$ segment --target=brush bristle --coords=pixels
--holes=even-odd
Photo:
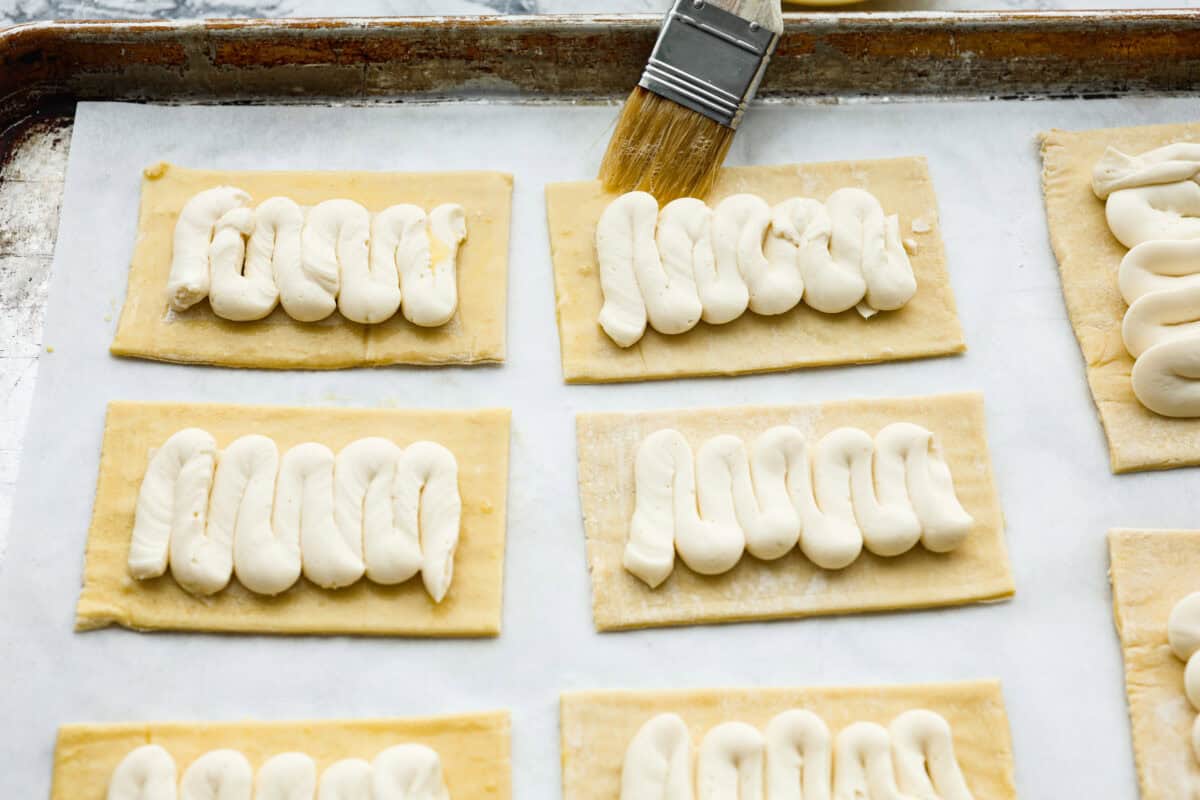
[[[636,87],[623,108],[601,165],[599,177],[606,190],[616,192],[645,191],[655,196],[662,204],[681,197],[705,197],[711,189],[733,139],[734,131],[702,115],[640,87]]]

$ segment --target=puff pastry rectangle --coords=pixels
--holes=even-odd
[[[839,402],[817,405],[745,407],[644,412],[579,414],[577,424],[580,493],[591,576],[594,621],[599,630],[792,617],[951,605],[1005,598],[1015,591],[1003,535],[1003,519],[993,481],[986,440],[982,395],[970,393],[939,396]],[[777,561],[762,561],[745,555],[733,570],[715,577],[693,574],[677,557],[673,575],[655,590],[622,568],[622,556],[635,503],[634,463],[639,443],[648,435],[667,426],[679,430],[696,451],[705,439],[725,432],[750,440],[774,425],[788,424],[800,428],[812,442],[840,425],[858,427],[873,435],[888,423],[906,420],[925,426],[939,436],[962,505],[974,518],[976,524],[966,542],[952,553],[937,555],[920,546],[896,558],[883,558],[864,552],[851,566],[839,571],[826,571],[815,566],[796,550]]]
[[[404,719],[282,721],[278,722],[179,722],[64,725],[59,731],[55,753],[51,800],[104,800],[112,771],[127,753],[144,744],[159,744],[175,758],[180,773],[196,758],[212,749],[231,748],[241,751],[256,770],[269,756],[297,750],[313,757],[319,771],[342,758],[371,759],[385,748],[404,743],[420,743],[435,749],[441,759],[446,785],[452,797],[506,800],[511,797],[510,718],[508,711],[476,714]]]
[[[1168,644],[1167,631],[1168,617],[1177,602],[1200,588],[1200,530],[1112,530],[1108,538],[1115,623],[1122,647],[1134,752],[1142,800],[1178,800],[1195,796],[1196,787],[1200,785],[1200,767],[1191,748],[1191,731],[1196,715],[1184,692],[1184,662],[1175,657]]]
[[[1105,216],[1105,203],[1096,197],[1091,188],[1092,169],[1109,145],[1133,155],[1177,141],[1200,141],[1200,123],[1105,129],[1080,132],[1053,130],[1042,134],[1043,186],[1051,244],[1058,262],[1068,313],[1086,364],[1087,379],[1109,444],[1111,468],[1117,473],[1200,464],[1200,419],[1167,418],[1149,411],[1134,397],[1130,377],[1134,361],[1125,348],[1121,329],[1126,307],[1118,287],[1118,267],[1127,250],[1110,233]]]
[[[564,693],[560,702],[564,800],[610,800],[619,797],[622,762],[627,745],[643,722],[660,713],[677,712],[690,727],[694,744],[698,744],[704,732],[720,723],[737,720],[763,729],[774,715],[793,708],[803,708],[820,716],[834,733],[857,721],[871,721],[884,725],[906,710],[925,708],[942,715],[952,727],[957,758],[972,794],[982,800],[1011,800],[1016,797],[1009,726],[999,683],[994,680],[941,684],[864,687],[754,688],[645,691],[599,691]]]
[[[126,298],[111,349],[112,354],[173,362],[211,364],[231,367],[324,369],[395,364],[459,364],[504,361],[505,354],[507,263],[512,184],[511,175],[487,172],[430,173],[214,171],[159,165],[147,169],[143,180],[137,240],[130,269]],[[467,214],[468,235],[459,252],[457,271],[459,303],[455,316],[443,326],[425,329],[411,324],[399,314],[377,325],[359,325],[336,314],[319,323],[298,323],[279,309],[259,322],[233,322],[214,316],[206,300],[184,313],[169,312],[165,288],[171,262],[173,230],[180,211],[193,194],[220,185],[234,185],[248,192],[256,203],[275,195],[285,195],[304,206],[335,198],[353,199],[374,213],[396,203],[413,203],[429,210],[440,203],[459,202]]]
[[[864,320],[854,309],[835,315],[821,314],[803,304],[781,316],[762,316],[748,312],[733,322],[715,326],[703,322],[685,334],[667,336],[648,328],[644,337],[630,348],[621,348],[609,339],[597,323],[603,300],[594,245],[595,224],[615,195],[604,193],[597,181],[549,184],[546,195],[563,371],[567,383],[626,381],[705,375],[730,375],[836,364],[863,363],[959,353],[966,349],[956,310],[939,229],[937,205],[926,162],[922,157],[883,160],[727,168],[722,171],[707,201],[712,204],[734,193],[754,192],[772,204],[799,195],[824,201],[834,190],[845,187],[865,188],[878,198],[886,214],[899,214],[902,236],[916,240],[917,248],[911,259],[918,284],[918,292],[904,308]]]
[[[510,419],[508,410],[428,411],[381,409],[304,408],[199,404],[115,402],[108,409],[82,589],[77,608],[77,630],[119,625],[131,628],[265,633],[442,636],[493,636],[500,633]],[[336,450],[359,438],[382,435],[403,447],[417,440],[433,440],[450,450],[458,460],[462,523],[452,585],[440,605],[432,602],[417,579],[386,587],[364,579],[344,589],[326,590],[301,579],[291,589],[273,598],[253,594],[234,580],[217,595],[200,600],[183,590],[170,575],[140,582],[128,575],[127,560],[138,492],[151,451],[180,429],[192,426],[208,430],[222,448],[239,436],[256,432],[274,439],[281,451],[305,441],[316,441]]]

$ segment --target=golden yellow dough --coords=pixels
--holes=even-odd
[[[1109,145],[1133,156],[1178,141],[1200,141],[1200,124],[1179,124],[1072,132],[1055,130],[1042,134],[1043,186],[1051,243],[1058,262],[1068,313],[1086,363],[1087,378],[1109,444],[1111,468],[1117,473],[1200,464],[1200,419],[1165,418],[1146,409],[1134,396],[1130,376],[1134,361],[1125,348],[1120,328],[1127,308],[1118,288],[1118,267],[1127,250],[1112,236],[1105,218],[1105,202],[1097,198],[1091,188],[1092,169]]]
[[[430,173],[210,171],[160,164],[145,170],[136,244],[130,270],[126,299],[111,349],[112,354],[165,361],[238,367],[326,369],[395,364],[454,364],[504,361],[505,351],[507,260],[512,184],[511,175],[487,172]],[[206,299],[185,312],[169,312],[166,293],[175,222],[183,206],[195,193],[221,185],[232,185],[248,191],[255,203],[282,194],[305,206],[336,198],[354,199],[374,213],[397,203],[412,203],[429,210],[441,203],[458,202],[466,211],[468,235],[459,252],[457,270],[459,305],[455,316],[443,326],[423,329],[410,323],[399,313],[381,324],[359,325],[335,313],[317,324],[294,321],[280,307],[262,321],[232,322],[215,316]]]
[[[1110,577],[1112,582],[1114,617],[1122,648],[1134,750],[1142,800],[1179,800],[1195,798],[1200,782],[1200,768],[1191,746],[1191,729],[1197,715],[1185,695],[1184,679],[1185,663],[1174,656],[1168,644],[1167,629],[1169,616],[1176,603],[1192,592],[1200,591],[1200,531],[1176,530],[1114,530],[1109,533]]]
[[[1003,535],[1003,519],[991,473],[981,394],[967,393],[941,396],[852,401],[811,405],[579,414],[577,422],[580,491],[592,585],[594,622],[599,630],[795,617],[951,605],[1005,598],[1015,592]],[[939,437],[959,499],[976,523],[966,543],[951,553],[937,555],[919,546],[896,558],[883,558],[865,552],[845,570],[829,571],[815,566],[796,549],[776,561],[764,561],[745,555],[733,570],[715,577],[692,573],[677,557],[672,575],[654,590],[623,568],[622,558],[636,499],[634,467],[637,449],[647,435],[664,428],[678,429],[696,452],[705,439],[721,434],[734,434],[748,442],[774,425],[796,425],[812,442],[841,425],[861,428],[873,436],[883,427],[898,420],[924,425]]]
[[[87,630],[116,624],[130,628],[272,633],[440,636],[495,636],[500,631],[505,533],[510,411],[506,410],[440,411],[377,409],[303,408],[201,404],[114,402],[108,406],[95,503],[88,539],[83,586],[77,608],[77,630]],[[306,441],[316,441],[336,451],[356,439],[371,436],[387,437],[403,447],[423,439],[445,445],[457,458],[462,511],[461,533],[450,590],[439,605],[428,597],[419,578],[387,587],[364,579],[337,591],[321,588],[301,578],[291,589],[275,597],[253,594],[233,579],[228,587],[210,598],[198,598],[184,591],[169,574],[141,582],[129,576],[127,561],[138,493],[152,449],[160,446],[177,430],[195,426],[209,431],[222,449],[241,435],[256,433],[271,437],[282,451]]]
[[[721,722],[742,721],[762,730],[774,715],[792,709],[806,709],[822,717],[833,735],[856,721],[872,721],[886,726],[902,712],[922,707],[939,713],[951,724],[957,758],[971,792],[981,800],[1014,800],[1013,761],[1008,722],[999,683],[993,680],[942,684],[848,687],[790,688],[743,688],[643,691],[602,691],[563,693],[560,705],[564,800],[612,800],[620,796],[620,776],[625,749],[642,724],[659,713],[677,712],[690,728],[694,749],[707,731]]]
[[[193,760],[213,749],[230,748],[242,751],[256,771],[271,755],[300,750],[316,760],[319,773],[336,761],[346,758],[372,759],[381,751],[397,744],[420,743],[437,751],[442,762],[446,784],[451,797],[507,800],[511,797],[510,716],[507,711],[426,718],[354,720],[311,720],[268,722],[178,722],[63,725],[59,730],[55,754],[51,800],[104,800],[112,771],[131,750],[146,744],[159,744],[175,758],[179,777]]]
[[[748,312],[734,321],[717,327],[703,322],[683,335],[663,335],[648,327],[645,336],[630,348],[618,347],[597,323],[603,300],[594,243],[595,227],[604,209],[616,195],[605,194],[596,181],[550,184],[545,188],[556,291],[557,312],[564,377],[568,383],[605,382],[774,371],[831,364],[863,363],[958,353],[966,349],[946,266],[935,195],[924,158],[902,158],[886,160],[724,168],[707,200],[711,205],[732,194],[751,191],[773,204],[798,195],[824,200],[836,189],[853,186],[868,190],[878,198],[886,214],[899,214],[902,237],[914,240],[918,246],[911,260],[918,284],[917,294],[900,310],[881,313],[866,321],[853,309],[836,315],[822,314],[802,304],[780,316],[763,316]],[[924,233],[912,230],[914,219],[929,225]]]

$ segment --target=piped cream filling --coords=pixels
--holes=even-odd
[[[290,317],[302,322],[317,322],[337,311],[351,321],[366,324],[382,323],[399,311],[411,322],[422,327],[438,327],[451,320],[457,308],[457,252],[467,235],[465,213],[458,204],[443,204],[429,212],[410,204],[392,206],[375,215],[348,199],[329,199],[306,210],[287,197],[273,197],[252,208],[250,195],[236,187],[221,186],[198,193],[185,204],[176,223],[166,297],[172,310],[184,311],[207,297],[215,315],[235,322],[266,318],[279,304]]]
[[[742,722],[727,722],[710,729],[701,740],[693,771],[692,743],[686,723],[675,714],[662,714],[648,720],[631,740],[623,759],[620,800],[916,800],[971,800],[971,795],[954,752],[952,730],[944,718],[929,710],[912,710],[899,715],[887,728],[871,722],[853,723],[833,737],[825,723],[813,713],[795,708],[773,717],[763,733]]]
[[[293,752],[276,755],[264,762],[255,774],[244,754],[232,749],[213,750],[202,755],[188,766],[177,784],[175,759],[158,745],[146,745],[129,752],[115,769],[109,782],[106,800],[449,800],[439,756],[434,750],[419,744],[400,744],[382,751],[369,763],[361,759],[343,759],[328,766],[318,779],[317,763],[305,753]]]
[[[636,191],[617,197],[605,208],[596,228],[596,245],[604,303],[598,320],[605,333],[620,347],[630,347],[643,337],[647,324],[662,334],[680,334],[694,327],[700,320],[717,325],[735,320],[748,310],[764,315],[784,314],[802,301],[816,310],[832,314],[855,308],[865,317],[904,306],[916,292],[916,281],[899,233],[898,216],[886,216],[876,198],[862,189],[844,188],[833,193],[825,203],[806,198],[792,198],[772,207],[757,195],[737,194],[724,199],[713,210],[696,198],[677,199],[660,210],[654,196]]]
[[[210,595],[223,589],[234,575],[251,592],[272,596],[288,590],[302,575],[317,585],[332,589],[350,585],[364,576],[378,584],[399,584],[420,573],[427,592],[438,603],[450,589],[461,518],[456,459],[448,449],[431,442],[417,442],[403,449],[386,439],[374,437],[351,442],[336,455],[319,443],[302,443],[280,455],[274,441],[262,435],[241,436],[220,452],[211,434],[191,427],[177,432],[152,454],[138,496],[127,568],[135,579],[150,579],[169,572],[182,587],[196,595]]]
[[[1113,235],[1130,250],[1121,261],[1118,276],[1120,291],[1128,306],[1121,329],[1126,349],[1135,360],[1131,375],[1132,389],[1139,402],[1153,412],[1170,417],[1200,417],[1200,182],[1200,143],[1175,143],[1132,157],[1110,147],[1093,170],[1093,191],[1106,202],[1106,218]]]
[[[732,569],[746,552],[765,561],[782,557],[798,546],[807,558],[824,569],[841,569],[856,561],[864,547],[878,556],[897,556],[921,543],[932,552],[950,552],[966,540],[974,521],[957,500],[950,470],[931,431],[906,421],[886,426],[873,438],[857,428],[839,428],[824,436],[811,451],[803,433],[791,426],[776,426],[757,437],[749,451],[739,437],[724,435],[706,440],[695,457],[684,435],[672,429],[659,430],[641,441],[635,463],[636,502],[623,559],[625,568],[653,588],[661,584],[673,572],[676,553],[693,572],[712,576]]]
[[[1167,627],[1169,644],[1174,655],[1186,664],[1184,679],[1184,691],[1193,709],[1200,712],[1200,592],[1195,592],[1180,600],[1174,607],[1169,617]],[[1193,722],[1191,745],[1195,758],[1200,762],[1200,715]]]

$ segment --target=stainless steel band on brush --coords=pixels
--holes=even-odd
[[[676,0],[674,7],[669,11],[639,85],[652,92],[673,101],[731,129],[737,129],[748,102],[756,92],[767,64],[778,42],[779,34],[701,0]]]

